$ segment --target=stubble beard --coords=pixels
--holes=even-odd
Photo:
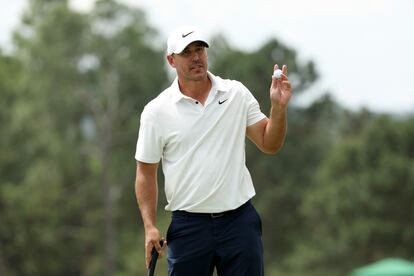
[[[190,80],[197,81],[204,80],[207,74],[207,66],[203,63],[195,63],[190,66],[189,69],[188,79]]]

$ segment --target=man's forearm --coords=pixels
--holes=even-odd
[[[150,227],[155,227],[156,223],[157,199],[158,195],[156,180],[155,176],[150,175],[142,173],[138,169],[136,182],[135,187],[136,195],[138,204],[143,221],[145,229],[152,228]]]
[[[274,154],[278,152],[282,147],[285,140],[286,133],[287,129],[287,109],[278,109],[272,106],[270,111],[269,118],[264,133],[263,144],[265,149],[269,152]]]
[[[151,185],[147,183],[141,183],[137,182],[136,189],[137,199],[141,215],[145,228],[151,227],[156,225],[157,194],[156,188],[151,187],[156,185]]]
[[[160,253],[162,249],[159,243],[161,236],[159,231],[156,226],[157,201],[158,197],[157,179],[156,175],[158,164],[154,164],[137,162],[137,169],[135,187],[136,196],[144,226],[145,232],[145,245],[146,267],[149,267],[151,256],[151,252],[154,247]]]

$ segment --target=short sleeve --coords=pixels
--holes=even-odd
[[[145,109],[144,110],[141,115],[140,124],[137,143],[136,148],[135,159],[142,162],[149,163],[158,163],[162,156],[163,146],[164,148],[163,142],[162,135],[157,123],[156,118],[151,114],[149,110]]]
[[[250,126],[258,122],[267,116],[261,112],[260,106],[257,100],[256,99],[249,90],[245,87],[244,86],[245,91],[245,95],[247,108],[247,117],[246,126]]]

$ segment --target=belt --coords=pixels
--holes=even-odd
[[[217,213],[197,213],[184,211],[180,210],[174,211],[172,212],[173,216],[175,215],[179,216],[196,217],[208,217],[213,219],[225,216],[236,213],[247,207],[251,205],[251,201],[249,199],[248,201],[237,208],[232,210],[225,211]]]

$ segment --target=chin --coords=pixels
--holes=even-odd
[[[190,74],[192,76],[195,78],[200,78],[200,79],[205,77],[207,75],[207,71],[203,69],[194,69],[196,70],[192,70]]]

